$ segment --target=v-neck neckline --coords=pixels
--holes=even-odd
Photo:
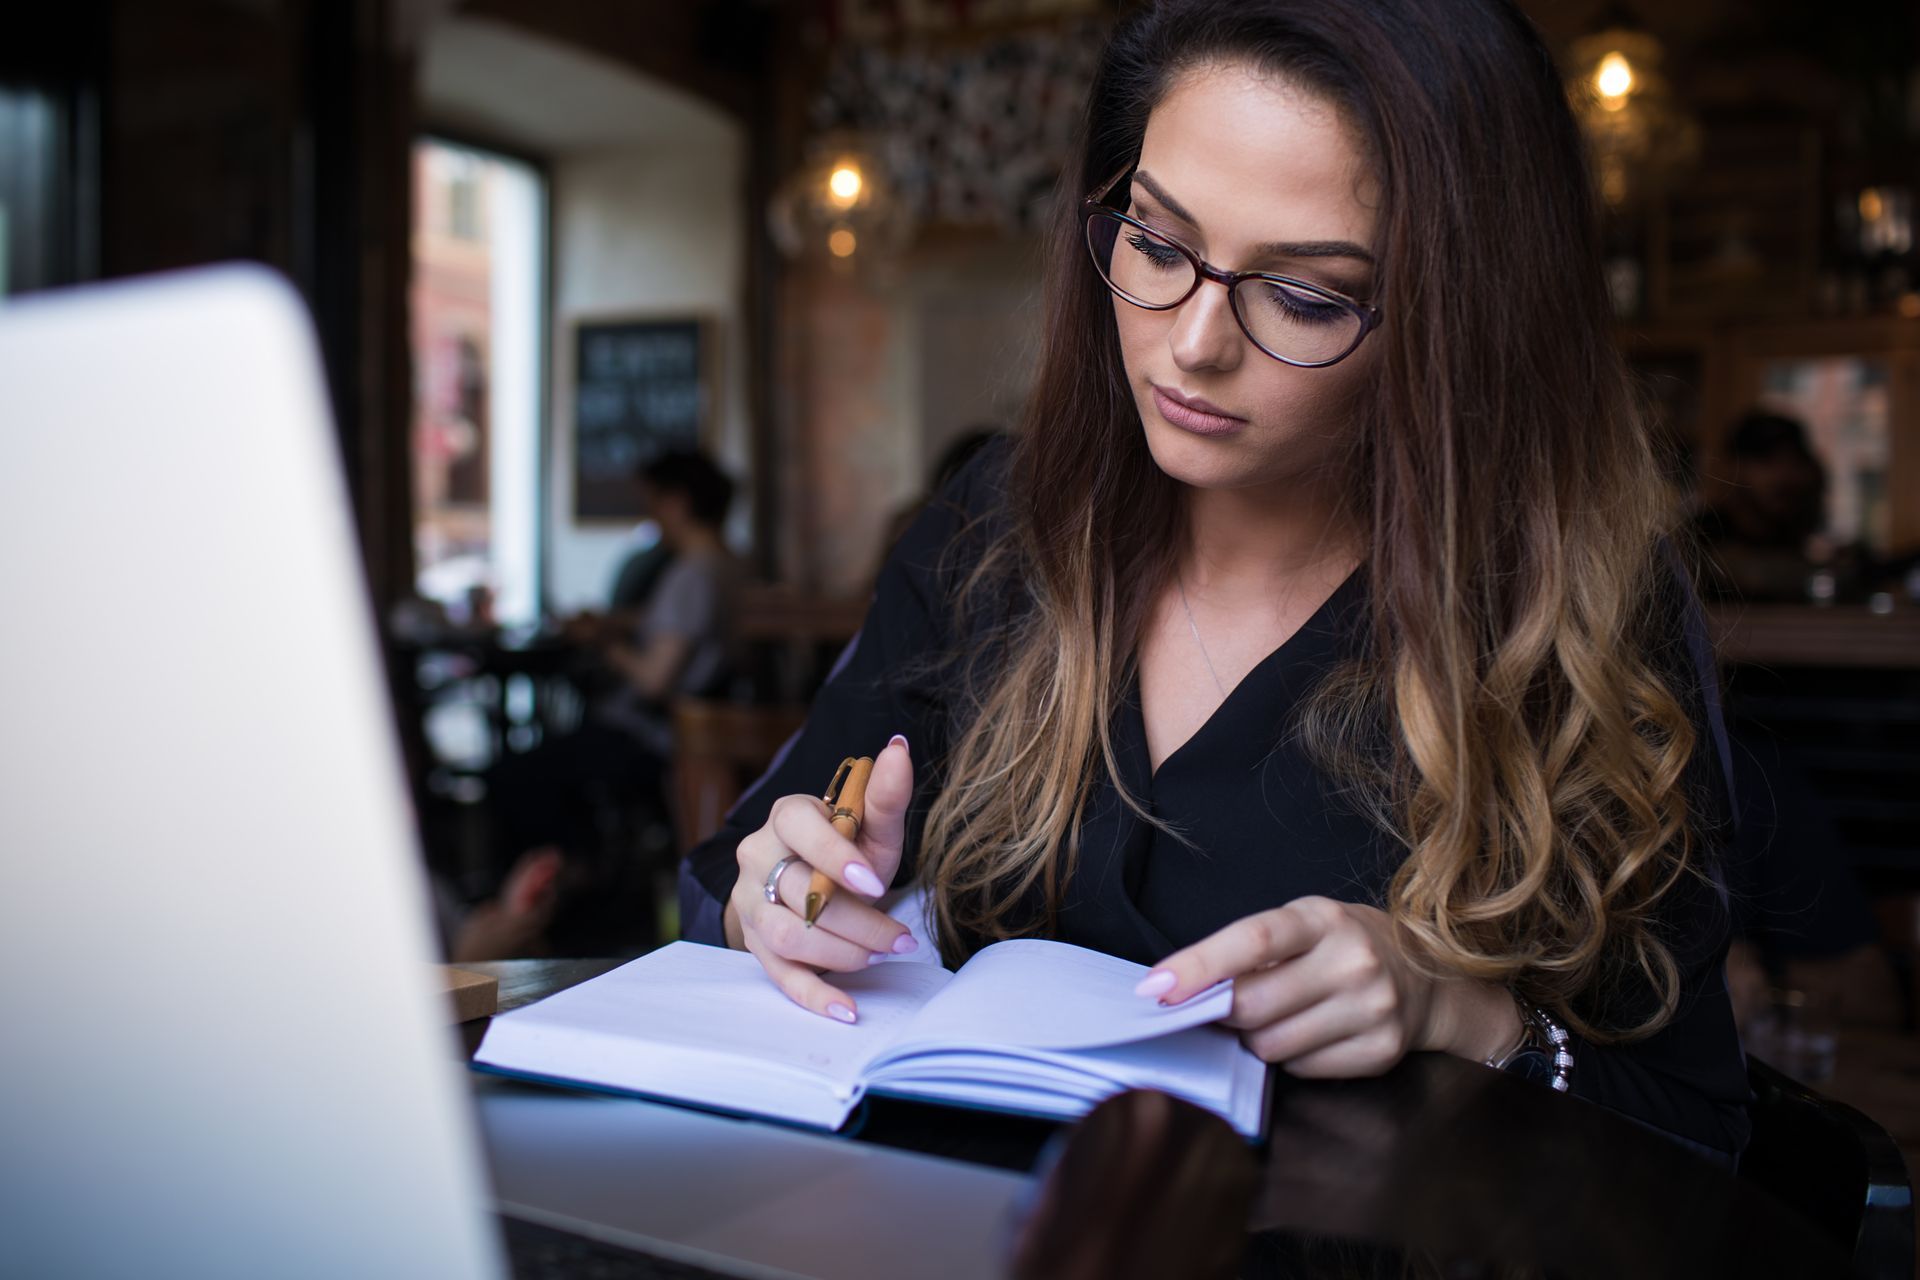
[[[1185,753],[1211,729],[1236,702],[1244,701],[1243,691],[1256,684],[1269,668],[1300,646],[1296,644],[1307,632],[1319,630],[1329,614],[1358,583],[1365,566],[1364,561],[1351,571],[1317,608],[1295,630],[1241,677],[1199,725],[1154,767],[1145,728],[1138,662],[1134,664],[1126,702],[1128,713],[1134,718],[1140,761],[1144,766],[1149,790],[1170,764]]]

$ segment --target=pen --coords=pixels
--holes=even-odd
[[[848,757],[841,762],[822,798],[832,809],[830,821],[834,829],[851,841],[857,837],[864,814],[864,794],[875,762],[871,757]],[[804,922],[811,929],[831,897],[836,882],[816,868],[811,875],[805,902]]]

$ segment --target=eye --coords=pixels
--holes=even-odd
[[[1331,299],[1271,280],[1261,280],[1258,285],[1257,296],[1262,306],[1271,308],[1290,321],[1314,326],[1340,323],[1352,318],[1347,309]]]
[[[1127,242],[1157,267],[1170,268],[1180,264],[1184,258],[1178,251],[1142,232],[1135,230],[1128,233]]]

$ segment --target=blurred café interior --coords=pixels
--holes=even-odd
[[[1115,0],[71,0],[17,11],[0,46],[0,296],[241,258],[273,266],[299,287],[317,328],[447,956],[458,961],[637,955],[677,935],[676,862],[770,761],[861,622],[873,574],[901,523],[980,443],[1016,424],[1037,330],[1038,233]],[[1679,0],[1632,5],[1522,0],[1557,52],[1586,126],[1604,206],[1615,333],[1652,408],[1682,525],[1696,533],[1751,837],[1771,886],[1729,961],[1743,1033],[1789,1073],[1860,1109],[1920,1155],[1920,24],[1907,1]],[[659,652],[640,631],[669,565],[688,553],[722,560],[731,602],[723,645]]]

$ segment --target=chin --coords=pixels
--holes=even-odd
[[[1176,481],[1197,488],[1235,487],[1248,482],[1248,463],[1241,436],[1211,439],[1196,436],[1164,423],[1154,422],[1146,426],[1146,441],[1152,458],[1161,471]]]

